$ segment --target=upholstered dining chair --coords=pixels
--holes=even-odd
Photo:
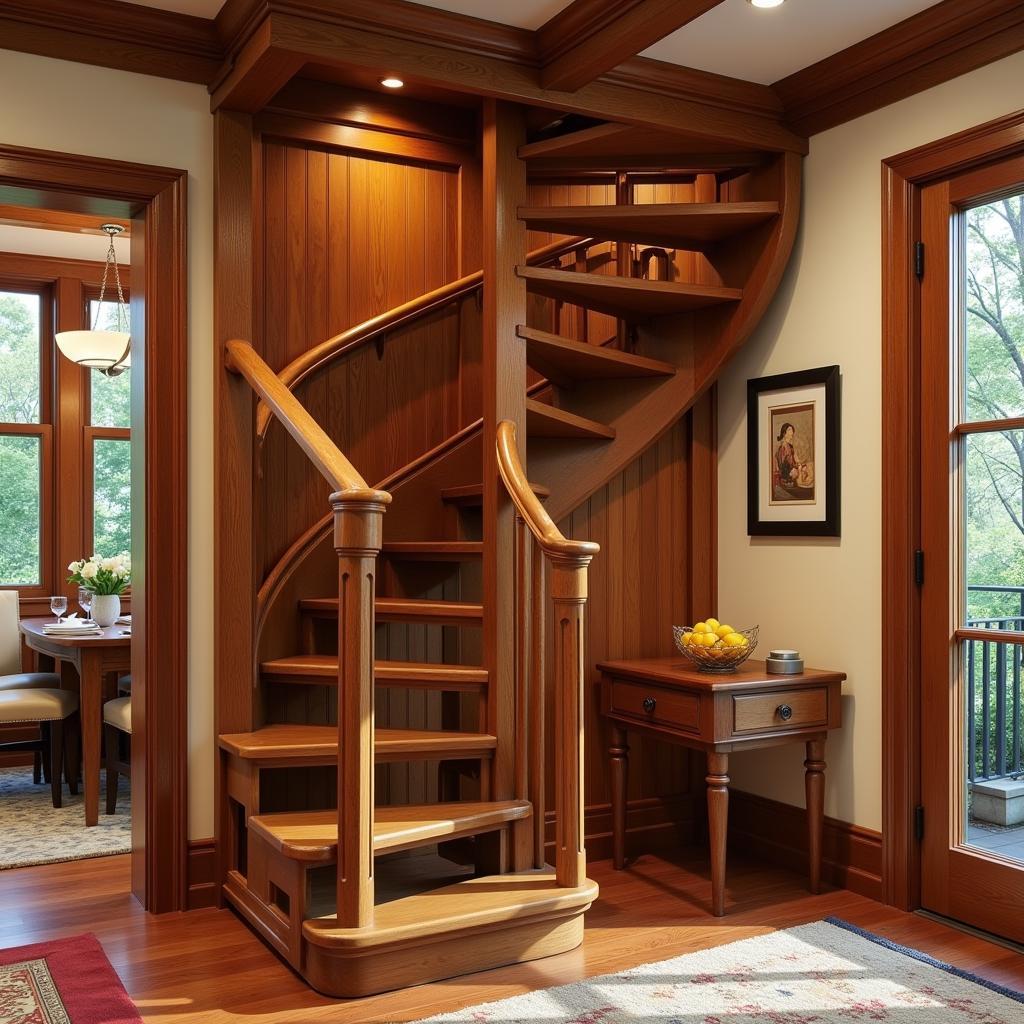
[[[103,706],[106,786],[106,814],[116,813],[119,774],[130,778],[131,696],[123,696],[106,702]]]
[[[70,690],[36,688],[0,690],[0,725],[39,725],[41,732],[39,740],[0,742],[0,752],[29,751],[41,753],[48,759],[52,801],[54,808],[62,807],[62,775],[66,774],[72,792],[77,792],[79,727],[78,715],[79,705],[78,695]]]

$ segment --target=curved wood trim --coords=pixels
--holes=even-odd
[[[496,444],[499,473],[517,510],[545,553],[557,559],[591,557],[599,552],[600,546],[594,542],[568,540],[561,532],[546,511],[534,492],[528,480],[519,455],[515,424],[508,419],[498,424]]]
[[[398,328],[470,294],[483,285],[483,274],[481,270],[460,278],[347,329],[306,351],[282,369],[278,376],[285,387],[290,391],[318,369],[347,353],[371,341],[382,332]],[[575,236],[550,243],[530,252],[527,257],[527,265],[535,266],[594,243],[594,239]],[[258,442],[264,440],[271,418],[271,410],[262,401],[256,411],[256,434]]]
[[[248,342],[234,340],[227,343],[228,368],[244,377],[256,393],[299,445],[336,492],[346,492],[348,497],[356,497],[352,492],[365,492],[361,497],[386,504],[390,502],[390,496],[384,492],[371,490],[362,477],[300,402],[296,399],[264,360],[259,356]]]

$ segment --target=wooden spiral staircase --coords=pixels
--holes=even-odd
[[[245,341],[229,342],[228,367],[255,391],[257,438],[280,422],[333,489],[330,511],[287,550],[258,593],[253,698],[259,729],[219,736],[227,869],[224,894],[265,940],[319,991],[351,997],[562,952],[581,942],[583,915],[598,893],[587,876],[583,839],[582,718],[587,568],[598,546],[566,538],[555,524],[648,447],[690,408],[762,317],[787,264],[799,214],[800,158],[789,153],[707,153],[659,175],[687,201],[642,201],[639,188],[653,174],[631,174],[627,159],[601,150],[607,134],[590,129],[518,147],[514,120],[485,124],[485,176],[496,205],[484,217],[515,209],[491,240],[485,269],[328,339],[276,374]],[[483,290],[485,415],[386,480],[370,487],[308,413],[294,393],[322,367],[393,330]],[[562,206],[527,203],[527,175],[566,165],[614,180],[614,204]],[[408,761],[427,765],[432,799],[375,800],[375,768]],[[387,692],[396,688],[421,696],[432,728],[414,728],[388,718]],[[545,789],[554,792],[553,868],[548,862]],[[556,236],[527,255],[527,230]],[[425,868],[440,862],[452,876],[443,885]],[[545,729],[554,729],[554,762],[545,760]],[[309,694],[299,714],[290,695]],[[555,719],[545,724],[546,693]]]

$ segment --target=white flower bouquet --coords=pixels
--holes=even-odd
[[[90,558],[73,562],[68,565],[68,582],[87,588],[97,595],[121,595],[131,583],[131,559],[127,552],[112,557],[102,558],[95,554]]]

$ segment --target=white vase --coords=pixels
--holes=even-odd
[[[104,595],[94,594],[91,607],[91,617],[100,627],[108,627],[113,625],[121,615],[121,604],[119,595]]]

